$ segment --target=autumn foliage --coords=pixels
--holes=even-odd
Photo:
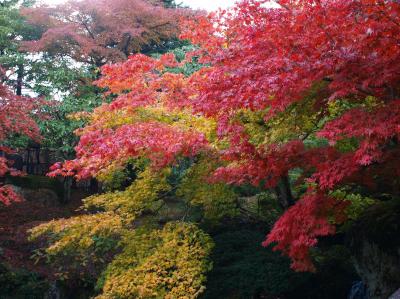
[[[77,61],[101,66],[107,62],[114,62],[124,60],[131,54],[143,51],[151,51],[153,47],[166,42],[177,36],[178,32],[177,22],[180,17],[186,14],[185,10],[165,8],[162,2],[142,0],[125,0],[109,1],[101,0],[79,1],[74,0],[54,6],[41,6],[23,9],[22,14],[27,18],[29,23],[38,27],[43,30],[43,34],[39,40],[23,42],[23,48],[31,52],[39,52],[43,51],[55,55],[66,55]]]
[[[346,207],[349,203],[334,197],[333,191],[343,188],[364,190],[373,197],[382,193],[380,186],[384,185],[388,194],[396,194],[399,184],[394,178],[398,176],[400,108],[399,90],[400,70],[400,49],[398,41],[400,34],[400,4],[396,1],[371,0],[347,1],[281,0],[273,8],[260,1],[243,1],[231,10],[220,12],[185,22],[182,37],[199,46],[197,50],[187,55],[186,60],[178,62],[170,53],[156,59],[141,55],[132,56],[125,62],[102,67],[103,76],[96,83],[118,97],[111,103],[100,106],[90,117],[90,124],[79,132],[81,140],[77,148],[77,159],[54,167],[53,174],[75,175],[79,177],[98,176],[121,167],[132,158],[145,157],[151,160],[153,169],[159,169],[178,162],[180,158],[207,155],[218,158],[220,165],[210,176],[210,181],[237,184],[249,183],[267,188],[273,188],[294,169],[302,171],[297,183],[306,189],[275,225],[263,245],[276,243],[276,249],[281,250],[290,257],[296,270],[314,270],[308,250],[317,245],[317,238],[335,233],[335,226],[346,220]],[[206,66],[189,76],[171,70],[193,60],[197,59]],[[198,123],[215,122],[212,135]],[[186,111],[185,123],[180,121],[177,111]]]
[[[15,175],[20,175],[20,172],[14,169],[11,162],[7,160],[4,154],[12,153],[12,149],[8,147],[5,143],[7,139],[14,134],[24,135],[35,140],[39,140],[39,129],[35,121],[32,117],[32,113],[37,106],[37,101],[30,98],[17,96],[5,85],[0,83],[0,151],[4,156],[0,156],[0,177],[4,177],[6,174]],[[0,186],[0,202],[1,202],[7,205],[14,201],[19,201],[22,199],[8,186]]]

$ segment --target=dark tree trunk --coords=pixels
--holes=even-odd
[[[28,147],[26,154],[26,172],[29,174],[31,174],[31,167],[30,150]]]
[[[24,67],[21,63],[20,65],[19,63],[17,73],[16,91],[16,95],[21,96],[22,94],[23,81],[24,73]]]
[[[274,189],[278,200],[279,205],[285,210],[291,206],[295,203],[291,190],[290,184],[288,176],[283,176],[278,184]]]
[[[89,188],[90,192],[94,194],[94,193],[98,193],[99,189],[98,187],[98,183],[96,179],[92,178],[90,180]]]
[[[71,189],[73,178],[70,176],[66,176],[65,178],[64,176],[63,187],[63,203],[67,203],[70,202],[71,198]]]

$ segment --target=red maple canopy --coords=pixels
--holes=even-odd
[[[249,183],[274,187],[294,169],[302,169],[301,183],[307,183],[307,191],[286,212],[275,225],[264,244],[277,243],[276,247],[292,258],[296,270],[313,270],[308,248],[316,245],[318,237],[335,233],[334,223],[344,222],[346,202],[336,200],[331,193],[338,188],[359,186],[372,195],[379,193],[380,186],[384,185],[388,194],[398,194],[399,156],[400,101],[399,97],[400,63],[400,4],[396,1],[370,0],[318,0],[279,1],[280,8],[271,8],[258,1],[246,0],[230,10],[186,22],[183,27],[183,37],[200,46],[189,58],[197,55],[207,66],[189,77],[168,72],[166,67],[176,64],[172,55],[165,55],[159,60],[140,55],[132,56],[127,62],[103,67],[103,77],[96,83],[120,95],[112,104],[103,106],[96,112],[134,109],[160,103],[169,109],[189,109],[193,114],[214,118],[218,124],[218,139],[229,140],[229,146],[221,150],[208,146],[202,134],[159,123],[143,122],[104,131],[104,120],[98,119],[83,131],[76,161],[67,163],[65,170],[57,169],[54,173],[69,173],[74,169],[82,176],[93,175],[116,160],[121,162],[143,153],[160,166],[173,162],[179,155],[194,155],[200,151],[216,151],[225,164],[214,173],[214,179],[233,184]],[[246,121],[239,117],[243,112],[261,116],[258,121],[264,136],[255,141]],[[266,134],[283,128],[290,132],[280,139],[265,139]],[[297,123],[297,117],[307,122],[307,126]]]
[[[14,134],[22,134],[35,140],[39,140],[39,129],[31,114],[37,106],[36,100],[30,98],[18,96],[11,92],[8,87],[1,83],[0,84],[0,151],[3,153],[10,153],[13,151],[2,143],[9,137]],[[18,195],[14,193],[10,187],[0,185],[0,202],[1,202],[7,205],[13,201],[17,201],[21,200]],[[19,175],[19,172],[12,168],[12,164],[3,156],[0,156],[0,177],[4,177],[8,173],[12,175]]]

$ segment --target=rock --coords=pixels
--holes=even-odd
[[[349,244],[353,257],[355,267],[359,275],[368,288],[368,298],[373,299],[380,299],[389,298],[400,286],[400,227],[399,223],[400,215],[400,201],[382,202],[381,203],[368,209],[352,227],[350,231],[350,240]]]
[[[389,297],[389,299],[400,299],[400,287],[396,292]]]

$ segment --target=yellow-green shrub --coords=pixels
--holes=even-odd
[[[106,211],[112,211],[120,215],[121,217],[132,220],[139,215],[145,210],[154,207],[160,192],[166,192],[170,190],[170,186],[167,181],[167,178],[170,171],[169,167],[156,173],[149,168],[147,168],[139,174],[137,179],[128,187],[123,191],[110,192],[103,194],[90,196],[84,200],[84,207],[87,209],[100,208]]]
[[[156,229],[150,231],[142,230],[134,231],[127,235],[122,242],[123,250],[106,269],[100,282],[103,293],[97,297],[98,299],[125,298],[197,298],[204,289],[203,285],[206,279],[205,273],[209,271],[211,266],[208,256],[212,248],[212,242],[209,236],[200,230],[196,225],[182,222],[175,222],[166,224],[162,230]]]
[[[118,251],[118,243],[122,235],[127,232],[126,223],[117,214],[108,212],[88,215],[83,215],[65,219],[54,220],[35,227],[29,231],[30,235],[29,240],[47,239],[47,245],[43,251],[37,251],[36,254],[40,257],[46,256],[48,260],[56,266],[58,270],[57,274],[65,278],[72,272],[86,279],[89,275],[91,279],[102,267],[108,258],[109,258]]]

